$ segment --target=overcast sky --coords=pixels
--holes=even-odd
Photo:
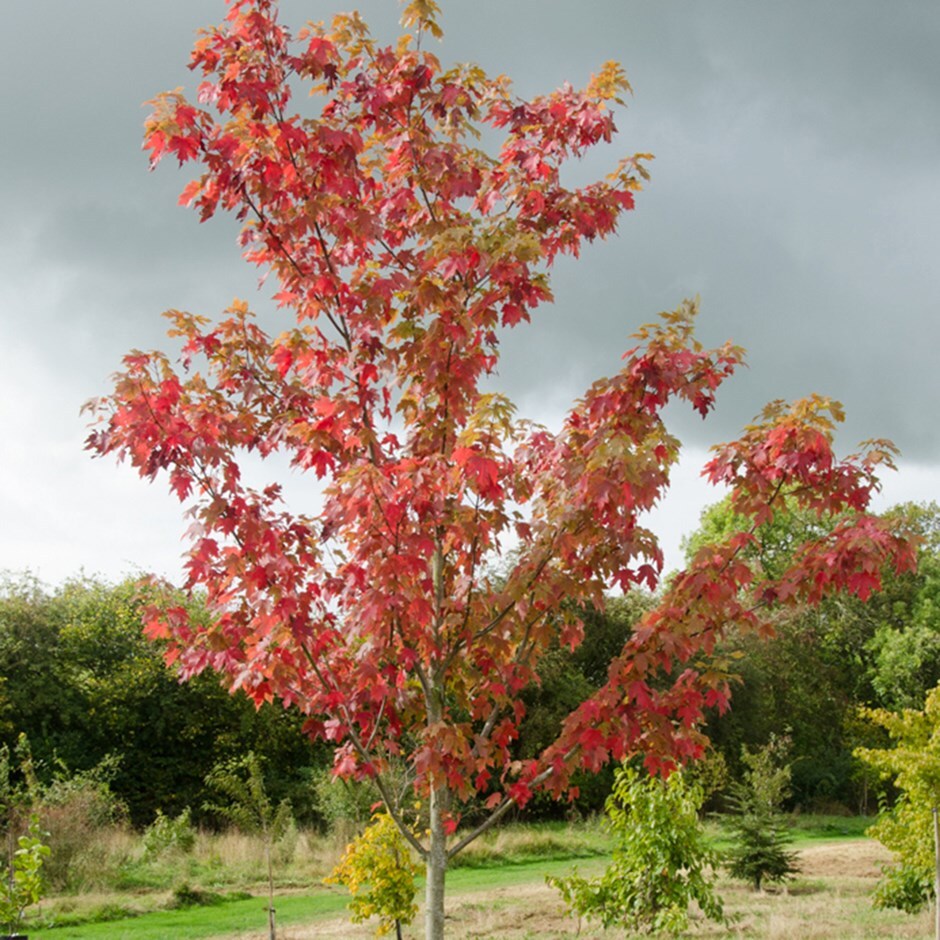
[[[769,400],[818,392],[842,400],[849,418],[838,440],[844,453],[868,437],[891,437],[904,452],[899,472],[886,479],[881,505],[940,494],[940,369],[940,5],[934,0],[791,0],[785,3],[736,0],[443,0],[445,39],[438,52],[444,62],[476,60],[492,73],[509,73],[523,96],[550,91],[566,80],[580,86],[605,59],[621,60],[635,90],[614,147],[586,162],[585,179],[605,173],[622,154],[653,151],[652,180],[616,237],[555,273],[556,304],[507,340],[499,376],[526,416],[557,424],[566,406],[598,376],[614,370],[634,328],[691,295],[702,295],[701,337],[707,344],[731,339],[749,349],[749,366],[724,387],[716,414],[705,422],[677,412],[674,425],[688,446],[673,492],[656,519],[672,566],[679,563],[678,544],[716,494],[697,479],[709,445],[732,437]],[[31,571],[53,584],[81,570],[114,579],[139,569],[177,576],[183,526],[179,504],[123,467],[85,455],[82,401],[108,390],[108,378],[129,348],[164,346],[162,311],[173,306],[216,316],[237,294],[261,306],[255,272],[241,261],[229,220],[199,225],[195,215],[175,204],[186,177],[167,164],[151,174],[139,146],[147,98],[191,81],[185,66],[196,28],[222,19],[224,0],[85,0],[15,0],[5,5],[0,42],[2,125],[0,136],[0,423],[0,568]],[[357,6],[380,38],[397,36],[396,0],[365,0]],[[284,0],[281,18],[291,25],[329,17],[338,7],[320,0]]]

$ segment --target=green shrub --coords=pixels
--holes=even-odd
[[[83,915],[74,916],[74,923],[78,924],[91,923],[107,923],[131,918],[137,916],[138,912],[131,908],[114,902],[109,902],[94,907]],[[57,923],[58,926],[64,926],[69,922],[61,918]]]
[[[714,869],[719,859],[708,845],[698,816],[705,794],[681,772],[674,772],[667,781],[625,765],[615,773],[614,788],[606,804],[607,824],[615,838],[612,863],[599,878],[587,880],[575,873],[569,878],[548,878],[547,882],[559,890],[570,911],[600,921],[605,928],[617,926],[630,930],[681,932],[688,928],[690,904],[695,901],[706,917],[724,924],[723,905],[714,888]]]
[[[217,906],[222,904],[227,900],[224,895],[198,888],[193,887],[187,883],[182,883],[174,889],[170,901],[167,905],[169,909],[183,909],[204,906]]]
[[[145,831],[143,837],[144,858],[149,861],[166,854],[190,854],[196,843],[196,832],[191,823],[190,809],[186,808],[175,818],[168,817],[158,810],[154,821]]]
[[[357,832],[367,824],[372,814],[372,808],[379,799],[379,795],[374,785],[369,781],[357,781],[334,777],[332,768],[326,767],[311,772],[311,782],[316,810],[329,828],[334,829],[350,824]]]
[[[9,867],[3,871],[0,883],[0,920],[9,935],[17,935],[22,926],[26,909],[35,904],[41,899],[44,890],[43,865],[50,851],[42,840],[48,835],[41,830],[38,817],[34,815],[30,821],[28,832],[17,840],[18,847],[14,852]]]
[[[861,715],[888,731],[893,743],[889,748],[859,748],[855,753],[860,759],[886,779],[891,779],[900,793],[892,809],[883,812],[868,833],[887,847],[894,855],[894,866],[887,868],[875,894],[875,907],[891,907],[914,913],[933,899],[935,854],[932,811],[940,802],[940,685],[928,693],[923,710],[906,709],[898,714],[884,710],[861,709]]]
[[[908,866],[896,865],[882,868],[882,877],[877,886],[873,895],[873,906],[882,909],[893,908],[909,914],[915,914],[923,910],[932,899],[934,891],[934,875],[932,871],[917,870]]]
[[[6,830],[15,832],[29,815],[37,815],[41,829],[48,835],[50,852],[43,865],[43,876],[53,889],[60,891],[83,887],[88,876],[97,874],[101,867],[100,848],[104,840],[102,835],[125,817],[126,809],[109,788],[121,760],[113,755],[106,757],[94,767],[83,771],[73,772],[60,760],[50,777],[48,766],[34,760],[29,740],[25,734],[19,734],[13,762],[8,747],[0,746],[0,805]]]
[[[56,772],[51,782],[39,788],[34,806],[44,829],[49,832],[51,851],[46,868],[49,883],[57,890],[79,889],[99,875],[101,864],[100,853],[96,851],[102,842],[103,834],[125,818],[127,810],[110,789],[110,781],[118,767],[119,759],[110,755],[88,771],[70,772],[63,764]]]

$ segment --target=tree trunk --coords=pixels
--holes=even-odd
[[[426,940],[444,940],[444,902],[447,859],[444,820],[450,804],[450,795],[444,784],[432,780],[429,796],[429,845],[426,860]],[[444,711],[444,673],[440,662],[430,670],[425,688],[428,728],[441,721]],[[436,625],[435,633],[438,637],[444,603],[444,559],[441,543],[438,537],[432,559],[432,576]]]
[[[269,928],[269,940],[276,940],[275,912],[274,901],[274,880],[273,875],[272,842],[269,831],[264,833],[265,843],[265,851],[268,874],[269,898],[268,912]]]
[[[447,791],[440,787],[431,791],[429,813],[430,842],[426,865],[426,940],[444,940],[444,910],[445,878],[447,862],[446,851],[446,836],[444,830],[444,817],[447,807]]]
[[[935,862],[935,880],[934,884],[935,896],[934,900],[935,912],[935,934],[936,940],[940,940],[940,820],[938,820],[938,807],[933,807],[932,811],[934,834]]]

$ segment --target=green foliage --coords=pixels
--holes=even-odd
[[[819,608],[775,619],[773,636],[760,636],[731,629],[716,651],[717,663],[738,677],[731,712],[711,719],[706,730],[716,749],[724,755],[732,777],[738,778],[747,770],[740,757],[743,747],[753,748],[785,729],[792,739],[794,800],[805,807],[820,808],[858,801],[849,746],[845,740],[844,721],[868,694],[866,645],[874,630],[865,605],[850,597],[840,596],[827,599]],[[791,505],[756,531],[756,541],[742,551],[766,579],[779,576],[801,544],[825,534],[835,521],[823,522],[811,511],[799,511]],[[699,529],[684,543],[688,559],[712,539],[743,529],[746,521],[732,513],[728,499],[705,509]]]
[[[352,823],[359,832],[372,816],[372,808],[379,799],[379,794],[373,783],[368,780],[359,781],[336,777],[331,767],[322,767],[313,772],[311,776],[311,785],[314,796],[314,804],[319,815],[331,828],[343,823]]]
[[[727,867],[733,877],[751,882],[755,890],[760,890],[765,882],[784,882],[799,870],[795,854],[786,848],[792,838],[780,809],[789,794],[791,771],[788,763],[789,739],[772,737],[768,744],[754,752],[744,749],[742,758],[747,769],[741,780],[733,783],[730,789],[729,800],[733,814],[728,822],[735,842],[728,855]]]
[[[894,508],[889,514],[900,517],[908,528],[922,539],[916,572],[887,578],[884,592],[876,600],[877,619],[875,632],[867,646],[871,660],[871,680],[875,695],[872,699],[885,708],[896,711],[905,708],[920,708],[927,694],[940,680],[940,508],[935,502],[923,505],[906,504]]]
[[[831,529],[837,520],[820,517],[808,510],[798,510],[794,502],[788,499],[783,507],[779,505],[772,519],[759,527],[759,541],[745,550],[747,554],[758,559],[763,574],[769,578],[777,577],[785,570],[799,546]],[[730,496],[702,510],[698,529],[681,541],[687,561],[693,559],[699,551],[707,546],[721,542],[733,534],[751,528],[751,520],[732,512]]]
[[[881,814],[869,834],[884,844],[894,855],[894,867],[887,869],[876,893],[875,904],[880,907],[892,907],[911,912],[919,910],[933,897],[934,853],[932,810],[940,805],[940,685],[927,695],[923,710],[907,709],[897,714],[883,709],[863,709],[862,714],[872,722],[887,731],[894,745],[886,748],[859,748],[855,754],[883,777],[892,780],[900,795],[893,806]]]
[[[196,832],[191,821],[191,813],[187,807],[175,819],[158,810],[155,820],[144,832],[142,841],[145,859],[150,860],[169,854],[190,854],[196,843]]]
[[[60,890],[81,888],[89,869],[95,868],[94,851],[100,831],[124,820],[125,809],[110,790],[109,781],[115,772],[117,760],[108,756],[98,765],[87,770],[73,773],[62,762],[54,769],[50,780],[44,768],[33,759],[31,745],[25,734],[20,734],[12,760],[8,746],[0,745],[0,815],[5,829],[11,834],[24,824],[27,816],[36,815],[42,829],[49,837],[51,852],[44,862],[43,876],[52,888]]]
[[[586,858],[593,858],[610,854],[610,835],[599,823],[596,817],[580,822],[545,822],[537,824],[510,824],[493,827],[456,856],[449,864],[449,871],[461,868],[493,869],[511,865],[525,865],[541,861]]]
[[[245,756],[222,762],[214,768],[206,778],[207,785],[225,798],[225,803],[210,802],[205,804],[206,809],[226,818],[244,833],[260,835],[266,842],[275,843],[285,836],[294,820],[289,800],[283,800],[275,807],[268,794],[265,784],[261,760],[254,752],[248,752]]]
[[[902,632],[883,625],[876,633],[871,643],[875,656],[873,685],[881,700],[892,709],[913,708],[923,701],[925,691],[940,678],[940,632],[931,612],[931,623],[915,620]]]
[[[28,808],[30,800],[28,791],[22,782],[15,779],[16,763],[7,745],[3,743],[0,747],[0,818],[3,830],[8,831],[15,825],[24,808]]]
[[[731,629],[715,652],[717,663],[739,677],[730,713],[712,717],[705,730],[715,746],[726,758],[733,778],[745,772],[740,756],[742,746],[755,747],[785,729],[792,739],[792,803],[815,812],[837,810],[840,806],[867,813],[874,796],[870,781],[851,754],[865,740],[858,737],[855,716],[859,704],[878,704],[893,708],[917,706],[940,678],[940,506],[904,504],[886,513],[923,538],[916,573],[882,572],[882,590],[864,603],[845,594],[828,598],[818,608],[775,618],[773,636],[755,636]],[[822,523],[813,512],[798,512],[790,506],[756,531],[756,542],[742,550],[767,578],[777,577],[799,546],[808,539],[824,536],[834,522]],[[698,531],[684,543],[689,560],[708,541],[741,529],[746,521],[732,513],[727,499],[704,510]]]
[[[728,764],[723,754],[716,750],[709,750],[703,757],[690,764],[685,770],[689,782],[701,789],[703,805],[707,807],[708,803],[719,795],[728,785],[730,778]]]
[[[55,769],[49,782],[40,786],[37,795],[44,807],[76,807],[77,803],[81,804],[81,812],[93,825],[105,825],[122,819],[126,812],[125,807],[112,791],[111,783],[118,771],[121,761],[119,757],[110,754],[104,756],[98,764],[85,770],[72,771],[61,761]]]
[[[18,848],[14,851],[10,866],[3,871],[0,883],[0,920],[9,935],[16,935],[23,923],[26,909],[40,900],[44,891],[43,864],[51,849],[42,841],[48,836],[41,829],[38,817],[34,815],[31,819],[28,832],[17,840]]]
[[[50,781],[38,786],[32,806],[40,817],[43,828],[50,833],[52,851],[46,866],[47,880],[58,889],[80,889],[97,867],[94,851],[99,833],[120,822],[126,818],[126,808],[111,790],[110,782],[117,771],[118,759],[108,755],[98,765],[83,771],[71,772],[63,765],[56,768]]]
[[[909,914],[917,914],[929,904],[934,895],[934,875],[932,871],[920,870],[902,864],[885,866],[882,870],[882,876],[872,896],[874,906],[879,909],[897,909]]]
[[[601,922],[604,927],[619,926],[632,930],[679,933],[689,926],[689,906],[694,900],[707,918],[724,923],[723,905],[714,888],[714,871],[718,857],[708,845],[698,814],[704,798],[701,788],[689,780],[684,772],[674,772],[667,781],[625,765],[616,772],[613,791],[607,802],[607,823],[615,839],[612,863],[599,878],[591,880],[580,877],[576,871],[571,877],[547,879],[562,895],[570,911]]]
[[[334,884],[343,884],[350,893],[351,920],[356,924],[374,917],[380,918],[375,936],[383,936],[401,924],[409,924],[419,911],[413,900],[417,891],[415,880],[418,868],[412,861],[408,844],[389,814],[378,812],[362,834],[347,847],[339,864],[325,881]]]
[[[243,757],[226,762],[213,769],[205,782],[228,799],[224,804],[209,804],[207,808],[227,818],[244,833],[257,835],[261,837],[268,884],[270,938],[275,937],[274,878],[274,851],[276,846],[290,832],[296,833],[290,802],[284,799],[276,808],[268,796],[260,759],[251,751]]]
[[[60,927],[68,926],[72,923],[79,924],[87,924],[108,923],[120,920],[124,920],[136,916],[137,912],[132,907],[111,902],[93,906],[85,915],[79,915],[73,918],[58,916],[55,921],[55,926]]]
[[[185,881],[173,889],[172,896],[167,906],[172,910],[185,909],[194,907],[217,906],[226,902],[230,898],[225,895],[194,887]]]
[[[116,755],[109,786],[137,827],[151,823],[158,808],[174,816],[190,805],[197,813],[205,798],[205,777],[216,764],[251,750],[282,770],[270,784],[272,799],[290,799],[299,818],[311,822],[314,817],[308,782],[310,769],[331,761],[328,747],[314,748],[301,731],[304,718],[267,705],[258,710],[244,695],[231,696],[210,673],[183,684],[164,663],[162,648],[143,637],[140,611],[149,588],[131,580],[114,585],[82,577],[50,590],[28,575],[0,578],[0,744],[14,749],[19,734],[26,733],[33,748],[36,775],[46,785],[63,765],[72,773],[89,771],[109,755]],[[197,602],[180,598],[197,618],[207,616]],[[14,766],[15,782],[23,782],[20,770]]]

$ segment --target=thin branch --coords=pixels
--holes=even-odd
[[[516,803],[515,799],[507,795],[493,811],[490,816],[451,847],[447,852],[448,861],[455,856],[468,845],[498,822]],[[555,772],[553,767],[549,767],[536,776],[530,783],[530,787],[535,787],[545,781]],[[568,761],[578,748],[577,744],[562,758]]]
[[[407,825],[400,812],[398,802],[389,790],[381,773],[376,771],[372,778],[387,810],[402,834],[423,860],[427,855],[427,851]],[[355,724],[345,705],[341,704],[340,709],[343,714],[346,734],[363,763],[372,764],[368,748],[361,740],[356,730]],[[301,649],[308,662],[321,682],[326,682],[310,650],[302,644]],[[326,683],[324,688],[331,688]]]
[[[514,600],[504,606],[485,626],[480,628],[472,637],[473,643],[493,632],[515,607],[518,602]],[[530,590],[541,575],[545,568],[554,556],[554,550],[551,545],[532,573],[524,589],[526,591]],[[451,660],[462,647],[462,641],[458,641],[451,655]],[[554,542],[554,534],[551,541]]]

